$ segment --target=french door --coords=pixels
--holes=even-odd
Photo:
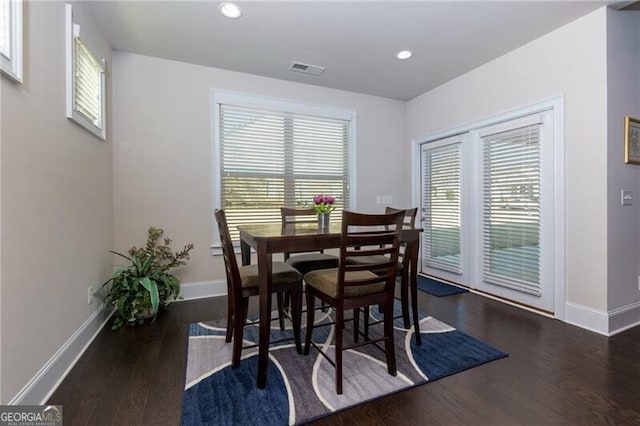
[[[463,237],[462,202],[463,186],[462,159],[463,145],[466,135],[457,135],[421,145],[422,201],[422,212],[422,271],[461,284],[469,285],[467,257],[463,250],[469,242]]]
[[[554,312],[554,214],[554,135],[553,110],[547,110],[525,116],[471,129],[456,135],[423,143],[420,147],[421,167],[421,197],[423,237],[422,254],[422,271],[497,296],[550,312]]]

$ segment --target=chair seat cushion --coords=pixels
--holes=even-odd
[[[302,274],[297,270],[291,266],[283,262],[273,262],[272,271],[272,282],[274,285],[279,284],[293,283],[302,279]],[[243,288],[258,287],[259,281],[258,264],[248,265],[239,267],[239,272],[241,279]]]
[[[338,297],[338,268],[316,270],[305,274],[304,278],[305,284],[333,298]],[[345,286],[345,297],[354,297],[381,292],[385,287],[385,283],[378,283],[369,285],[353,286]],[[345,274],[346,281],[353,280],[361,280],[375,278],[375,274],[369,271],[350,271]]]
[[[383,263],[388,261],[387,257],[380,255],[370,256],[346,257],[346,264],[357,265],[374,264],[378,264]],[[403,262],[398,262],[397,271],[401,271],[403,267]]]
[[[286,262],[304,275],[309,272],[315,270],[322,269],[337,268],[339,260],[338,257],[329,254],[319,253],[307,253],[303,254],[292,255]]]

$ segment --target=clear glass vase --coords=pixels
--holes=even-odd
[[[321,229],[328,229],[330,224],[330,213],[318,213],[317,218],[318,224],[318,228]]]

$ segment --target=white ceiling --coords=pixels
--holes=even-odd
[[[218,11],[219,1],[93,1],[85,3],[93,19],[114,49],[179,61],[402,100],[407,100],[444,83],[606,4],[619,3],[610,1],[502,1],[498,2],[424,1],[322,1],[238,1],[244,16],[235,20],[222,17]],[[288,71],[291,61],[323,66],[328,69],[319,77]],[[407,48],[414,52],[414,57],[406,61],[395,60],[395,52]]]

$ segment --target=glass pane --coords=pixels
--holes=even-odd
[[[460,143],[454,143],[448,145],[426,150],[423,154],[423,170],[425,181],[423,199],[425,203],[424,209],[426,229],[423,236],[426,262],[427,266],[456,272],[460,272],[461,259],[460,253],[461,195],[461,164]]]
[[[527,287],[531,290],[539,288],[540,270],[540,159],[539,126],[535,125],[496,134],[483,139],[484,163],[484,205],[483,228],[484,270],[485,280],[498,284],[504,283]]]
[[[74,109],[85,117],[92,123],[99,128],[101,127],[102,91],[102,67],[85,47],[80,38],[74,38],[74,46],[75,60]]]

